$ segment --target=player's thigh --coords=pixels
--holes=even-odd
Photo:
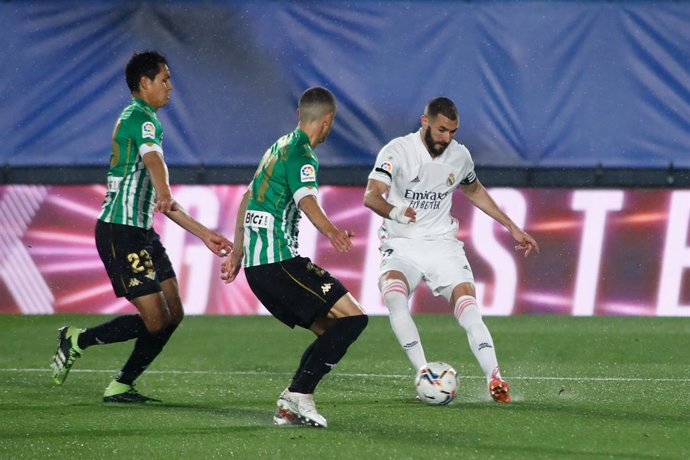
[[[348,292],[337,301],[329,311],[326,317],[317,317],[309,328],[312,331],[317,335],[321,335],[335,323],[340,318],[364,315],[366,314],[356,299]]]
[[[160,255],[164,250],[158,239],[154,238],[155,232],[135,227],[117,224],[106,223],[99,220],[96,225],[95,234],[97,250],[107,272],[116,295],[120,297],[124,297],[131,301],[135,298],[161,292],[160,281],[172,277],[174,273],[167,257],[161,258]]]
[[[365,313],[357,300],[348,292],[340,298],[331,308],[328,313],[327,317],[337,319],[350,316],[364,315]]]
[[[423,272],[416,260],[417,256],[409,240],[403,239],[393,239],[383,243],[380,248],[381,256],[381,260],[379,268],[379,287],[381,286],[381,282],[387,279],[400,279],[405,282],[408,288],[409,292],[413,292],[423,277]],[[423,257],[421,253],[419,257]]]
[[[424,280],[434,295],[441,295],[449,301],[454,297],[454,293],[469,292],[474,292],[474,279],[471,267],[464,251],[464,246],[459,240],[442,240],[427,245],[424,249],[426,257],[420,259],[424,270]]]
[[[255,295],[272,315],[290,327],[297,325],[309,329],[313,322],[318,318],[326,317],[331,309],[348,291],[339,280],[323,269],[304,257],[296,257],[285,261],[245,268],[245,276],[250,287]]]
[[[166,329],[171,322],[171,316],[166,304],[166,301],[162,292],[158,292],[137,297],[131,300],[137,309],[148,331],[153,334],[159,333]]]

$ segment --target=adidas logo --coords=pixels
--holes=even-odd
[[[404,349],[408,349],[412,348],[418,344],[418,341],[416,340],[413,341],[404,345],[403,346]]]
[[[334,283],[326,283],[321,286],[322,293],[324,294],[324,295],[328,293],[330,290],[333,284]]]
[[[417,176],[410,182],[412,183],[416,183],[420,182],[420,178]]]

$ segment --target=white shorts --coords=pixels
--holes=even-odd
[[[379,272],[379,277],[385,273],[394,270],[403,273],[408,283],[410,292],[414,291],[420,281],[424,280],[435,296],[441,295],[450,301],[453,289],[460,283],[474,283],[474,277],[464,251],[464,245],[461,241],[453,239],[439,240],[415,240],[400,238],[385,240],[379,248],[382,256]]]

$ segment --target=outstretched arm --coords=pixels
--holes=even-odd
[[[410,223],[416,221],[416,213],[413,208],[397,207],[390,204],[384,197],[390,188],[384,183],[374,179],[369,179],[367,185],[364,197],[364,205],[380,216],[404,224]]]
[[[336,227],[329,219],[317,201],[316,196],[312,195],[307,195],[300,199],[299,206],[318,231],[328,238],[332,246],[341,253],[349,252],[352,248],[352,244],[350,237],[354,236],[353,232],[346,230],[342,230]]]
[[[219,233],[209,229],[191,216],[179,203],[175,203],[175,209],[165,213],[167,217],[174,221],[178,225],[201,239],[208,248],[216,255],[221,257],[229,254],[233,247],[233,243]]]
[[[143,155],[143,162],[150,176],[156,192],[156,201],[155,210],[163,213],[177,224],[202,240],[207,247],[215,254],[219,256],[225,255],[222,252],[228,253],[232,250],[233,244],[222,235],[220,233],[210,230],[191,216],[181,205],[175,201],[172,195],[169,183],[167,166],[164,161],[162,155],[157,151],[151,151]]]
[[[516,225],[498,206],[483,185],[482,185],[478,179],[471,184],[467,185],[461,185],[461,189],[465,195],[473,204],[502,225],[510,231],[512,236],[517,243],[515,250],[524,250],[526,258],[534,249],[538,255],[540,251],[539,245],[534,238]]]

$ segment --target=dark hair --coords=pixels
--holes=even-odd
[[[433,118],[440,114],[453,121],[458,120],[458,111],[456,106],[453,101],[445,97],[437,97],[428,102],[423,113],[428,117]]]
[[[144,52],[134,53],[127,64],[125,70],[125,74],[127,85],[132,92],[139,90],[139,83],[142,76],[145,76],[152,80],[160,71],[160,64],[167,65],[167,61],[165,57],[156,51],[142,51]]]
[[[335,96],[328,90],[322,87],[311,87],[304,92],[300,98],[298,108],[300,121],[305,122],[309,122],[314,121],[329,113],[334,113],[336,109],[336,103]]]

